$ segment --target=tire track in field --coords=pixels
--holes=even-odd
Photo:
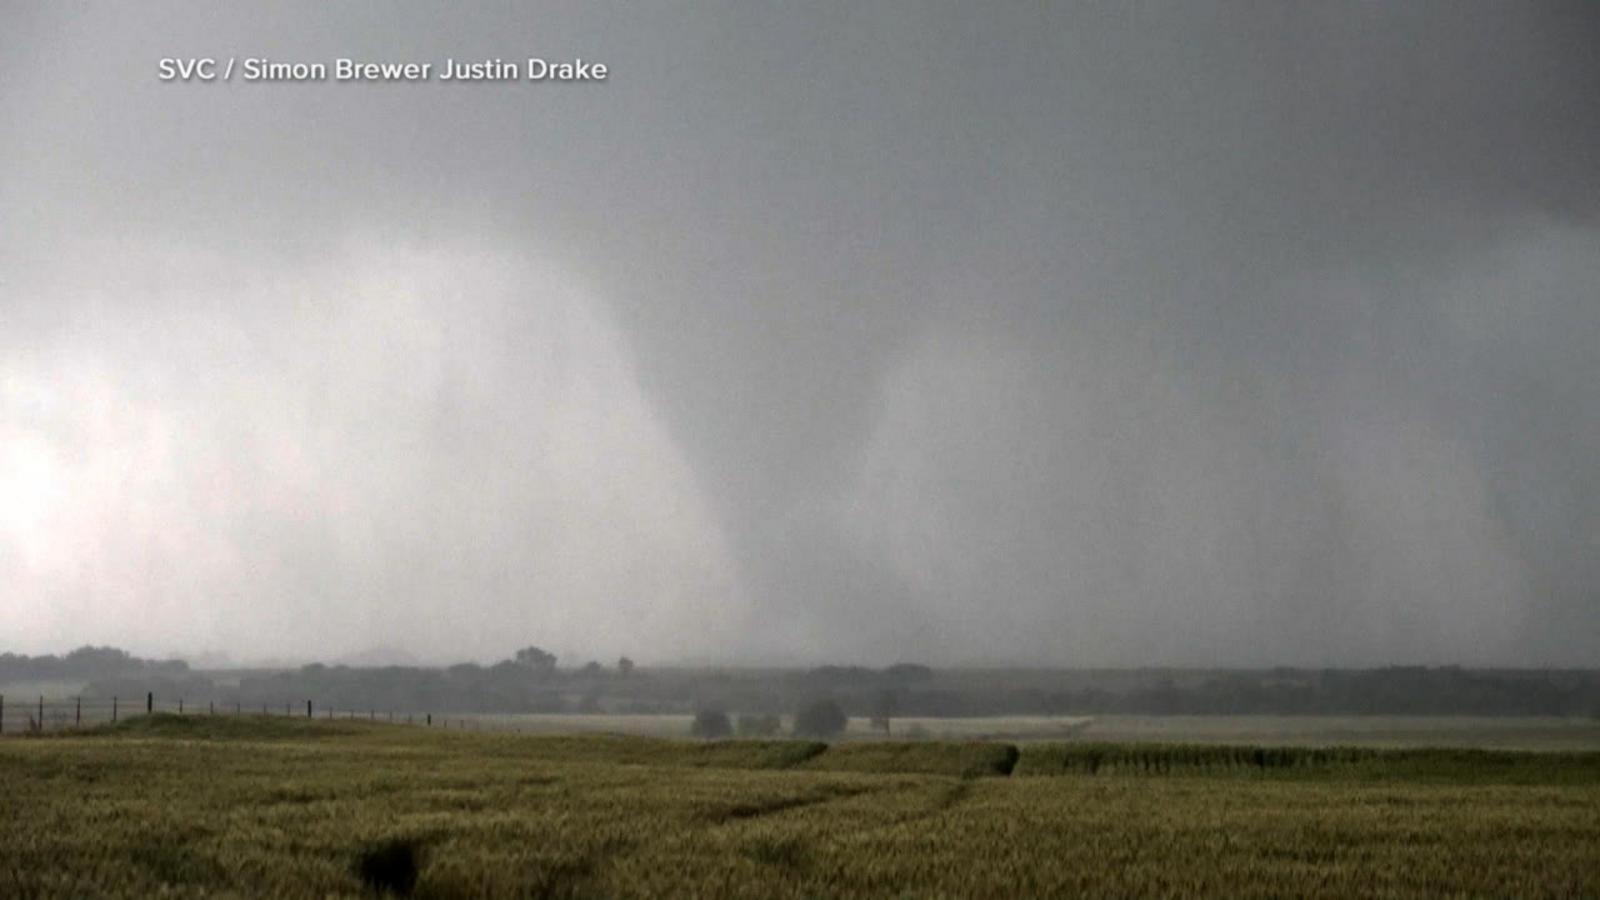
[[[882,788],[844,786],[833,786],[822,790],[804,794],[735,803],[708,812],[704,817],[714,826],[769,816],[795,809],[818,805],[880,791]]]

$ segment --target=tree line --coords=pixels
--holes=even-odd
[[[1600,716],[1600,670],[1531,670],[1404,666],[1364,669],[1180,670],[954,670],[903,662],[884,667],[824,666],[808,669],[639,668],[628,658],[563,667],[553,653],[529,645],[490,665],[356,667],[315,663],[294,669],[264,672],[198,672],[181,660],[147,660],[113,647],[82,647],[61,656],[0,655],[0,682],[81,681],[85,696],[136,696],[152,690],[162,695],[256,706],[309,699],[340,709],[525,713],[692,714],[727,709],[752,718],[741,728],[738,719],[728,720],[732,732],[760,733],[766,716],[794,716],[806,704],[826,698],[848,715],[884,720],[898,716],[953,717],[1012,715],[1176,714],[1574,716]]]

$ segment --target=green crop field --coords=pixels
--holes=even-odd
[[[379,889],[428,897],[746,896],[750,897],[1130,895],[1301,896],[1600,896],[1600,754],[1105,743],[698,742],[619,736],[529,736],[338,721],[157,715],[95,732],[0,740],[0,897],[372,895]]]

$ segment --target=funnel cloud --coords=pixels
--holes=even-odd
[[[42,654],[86,643],[250,661],[352,657],[381,647],[428,661],[494,660],[535,642],[570,660],[1141,666],[1591,665],[1600,646],[1600,11],[1587,3],[1236,3],[1004,5],[545,4],[528,8],[4,4],[0,63],[0,649]],[[162,81],[162,58],[232,57],[291,62],[589,61],[607,66],[604,81]]]

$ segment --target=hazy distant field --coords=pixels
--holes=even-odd
[[[1046,717],[1017,716],[964,718],[894,718],[891,736],[939,739],[1066,740],[1276,744],[1298,746],[1349,745],[1388,747],[1430,746],[1544,750],[1600,750],[1600,720],[1545,717],[1353,716],[1136,716]],[[613,733],[660,737],[687,736],[693,717],[669,715],[528,715],[440,716],[439,721],[467,721],[478,727],[506,729],[529,734]],[[883,734],[863,718],[852,718],[845,739],[881,738]]]
[[[1548,717],[1355,716],[1099,716],[1082,733],[1083,738],[1100,741],[1134,741],[1273,744],[1301,746],[1350,745],[1385,747],[1412,747],[1433,746],[1547,750],[1600,750],[1600,719],[1567,719]]]
[[[853,742],[832,747],[797,741],[707,743],[596,736],[559,738],[289,718],[161,717],[134,720],[110,733],[0,740],[0,897],[202,895],[370,896],[366,881],[412,888],[416,896],[975,896],[1208,894],[1219,896],[1592,896],[1600,894],[1600,754],[1523,754],[1474,751],[1323,751],[1071,743]]]
[[[0,697],[7,697],[14,707],[40,696],[52,699],[75,697],[83,691],[86,682],[79,680],[50,680],[46,681],[14,681],[0,684]]]
[[[514,715],[491,715],[441,716],[438,720],[463,721],[475,726],[515,731],[527,734],[620,734],[659,737],[683,737],[689,735],[693,715],[595,715],[573,714],[518,714]],[[1089,717],[1016,717],[938,718],[896,718],[892,721],[890,738],[915,737],[961,739],[996,739],[1019,740],[1060,739],[1080,733],[1093,720]],[[844,739],[884,738],[883,731],[872,727],[869,718],[850,719]],[[792,717],[783,717],[784,730],[792,728]]]

